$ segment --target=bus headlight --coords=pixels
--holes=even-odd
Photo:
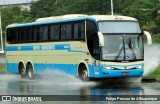
[[[143,68],[143,66],[136,66],[137,69],[139,69]]]
[[[103,68],[109,70],[114,69],[112,67],[108,66],[103,66]]]

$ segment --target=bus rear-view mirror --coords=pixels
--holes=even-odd
[[[144,36],[145,34],[147,44],[150,45],[152,44],[152,38],[150,33],[146,31],[143,31]]]

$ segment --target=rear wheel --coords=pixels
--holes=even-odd
[[[33,79],[34,74],[33,73],[33,68],[31,64],[30,64],[28,65],[27,66],[26,77],[29,79]]]
[[[21,78],[25,78],[25,68],[23,64],[22,63],[19,67],[19,72],[21,76]]]
[[[84,65],[81,69],[81,71],[80,76],[81,80],[85,81],[89,81],[88,72],[86,67]]]

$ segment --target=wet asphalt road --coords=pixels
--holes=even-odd
[[[122,84],[118,83],[112,84],[100,84],[96,82],[83,82],[80,80],[74,77],[66,75],[62,75],[55,72],[51,74],[51,72],[48,73],[44,74],[43,73],[40,78],[32,80],[25,79],[21,79],[19,75],[6,73],[7,74],[0,74],[0,94],[3,95],[160,95],[160,83],[143,83],[139,82]],[[99,101],[95,102],[91,101],[87,101],[81,102],[82,101],[65,102],[67,101],[59,102],[60,101],[51,102],[46,102],[23,102],[29,104],[35,103],[34,104],[48,103],[47,104],[57,104],[64,103],[62,104],[70,103],[75,104],[73,103],[80,104],[88,103],[95,104],[93,103],[101,104],[105,104],[109,102],[103,101]],[[115,101],[117,102],[110,102],[110,104],[115,104],[119,103],[126,104],[130,103],[137,104],[148,104],[151,102],[144,102],[140,101],[132,102],[119,102]],[[5,104],[10,104],[14,103],[17,104],[17,103],[21,104],[21,102],[0,102],[0,103]],[[160,103],[160,102],[157,101],[152,104],[156,104]]]

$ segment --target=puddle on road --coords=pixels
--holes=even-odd
[[[89,82],[84,82],[78,78],[74,76],[69,75],[63,72],[56,70],[47,70],[43,72],[37,80],[36,78],[36,84],[52,85],[71,85],[86,86],[92,86],[96,85],[96,82],[91,82],[93,81]]]
[[[88,82],[84,82],[78,78],[70,75],[66,74],[63,72],[56,70],[47,70],[37,76],[33,79],[32,80],[28,79],[22,79],[19,74],[5,73],[7,74],[0,74],[0,81],[8,82],[12,82],[16,81],[21,82],[27,82],[25,81],[30,82],[27,84],[40,85],[64,85],[62,86],[66,85],[71,86],[69,85],[86,86],[94,86],[98,83],[92,81]]]

